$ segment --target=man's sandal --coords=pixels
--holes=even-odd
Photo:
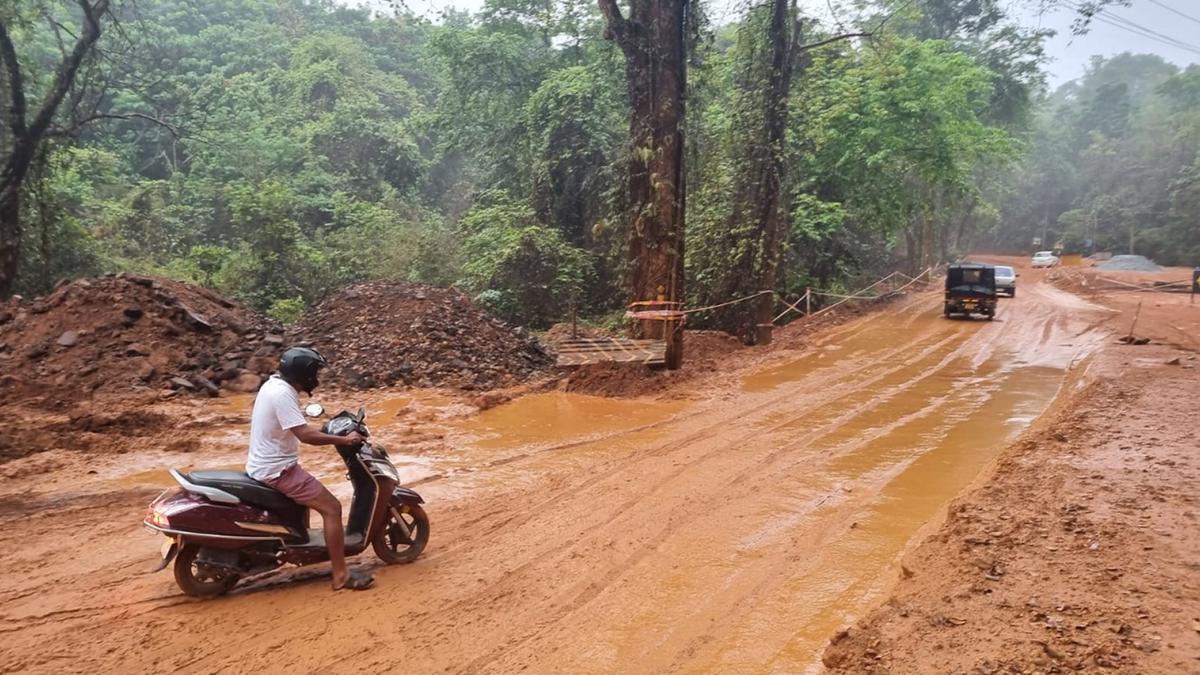
[[[353,590],[365,590],[371,587],[374,582],[374,578],[368,574],[362,573],[351,572],[346,582],[341,586],[335,588],[334,590],[342,590],[346,589]]]

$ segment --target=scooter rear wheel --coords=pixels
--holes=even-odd
[[[196,544],[185,544],[178,553],[174,562],[173,570],[175,579],[181,590],[187,595],[195,597],[213,597],[221,595],[229,591],[238,582],[239,574],[232,572],[217,573],[197,567],[195,562],[200,550],[200,546]]]
[[[378,557],[388,564],[400,564],[412,562],[422,553],[428,541],[430,530],[428,516],[419,505],[409,505],[407,513],[401,513],[398,507],[389,508],[388,517],[372,542],[373,549]],[[397,516],[404,520],[404,528],[396,522]],[[410,535],[405,537],[405,527]]]

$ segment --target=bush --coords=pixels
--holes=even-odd
[[[297,297],[296,298],[278,299],[273,302],[266,312],[267,316],[285,325],[289,325],[296,322],[305,314],[307,306],[303,298]]]
[[[474,294],[476,301],[491,312],[509,321],[537,328],[546,327],[569,314],[572,303],[579,302],[591,265],[587,252],[568,244],[557,231],[534,223],[532,211],[508,203],[503,208],[489,207],[468,215],[463,222],[475,232],[467,240],[465,248],[469,262],[464,265],[464,286]],[[487,223],[482,211],[496,219]]]

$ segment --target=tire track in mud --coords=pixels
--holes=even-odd
[[[725,423],[716,422],[680,440],[665,442],[638,455],[629,456],[615,462],[613,467],[594,476],[581,484],[574,484],[563,488],[517,514],[505,517],[503,522],[490,524],[487,531],[478,534],[458,547],[432,554],[427,558],[430,563],[444,557],[450,557],[465,548],[478,548],[485,539],[489,545],[495,545],[495,540],[488,537],[496,532],[524,525],[561,499],[566,493],[577,493],[619,473],[630,471],[629,462],[655,458],[706,436]],[[605,529],[606,523],[579,528],[575,535],[547,543],[545,547],[526,551],[526,563],[504,570],[498,585],[489,584],[486,594],[498,600],[504,597],[510,586],[520,586],[523,572],[553,556],[559,556],[575,545],[586,532]],[[842,380],[848,375],[881,370],[870,377],[867,382],[872,383],[895,372],[910,368],[910,364],[901,364],[890,368],[878,365],[887,363],[891,358],[884,358],[855,368],[849,373],[828,376],[833,380]],[[443,607],[442,611],[465,610],[472,606],[489,603],[476,596],[469,596]],[[751,413],[768,411],[782,399],[794,394],[785,389],[782,393],[772,396],[752,409]],[[648,499],[649,495],[630,497],[612,517],[614,519],[635,509],[640,501]],[[845,383],[832,391],[831,400],[851,394],[863,383]],[[710,451],[710,455],[761,434],[759,428]],[[927,347],[924,353],[935,353],[954,341],[957,337],[949,334],[942,341]],[[660,485],[678,477],[686,470],[685,466],[655,485]],[[887,350],[888,357],[893,356],[905,350],[904,345]],[[793,423],[797,417],[791,417],[774,426],[781,428]],[[596,594],[603,591],[607,584],[591,584]],[[257,635],[249,635],[243,640],[247,645],[257,640]],[[754,421],[743,418],[743,426],[755,427]]]
[[[123,653],[93,653],[98,670],[152,663],[190,672],[270,669],[290,662],[293,670],[332,672],[366,667],[461,671],[508,671],[535,664],[547,670],[601,670],[625,653],[664,671],[720,662],[718,620],[742,626],[757,619],[758,607],[794,580],[795,570],[821,563],[808,550],[838,539],[855,515],[879,501],[882,487],[925,454],[922,448],[880,457],[880,463],[853,479],[848,493],[832,467],[929,418],[941,420],[934,437],[962,422],[944,410],[976,384],[946,374],[967,367],[980,379],[1012,371],[1008,361],[1037,360],[1038,344],[1002,354],[1010,339],[1039,343],[1065,334],[1048,309],[1018,316],[1012,307],[990,324],[958,324],[909,305],[858,321],[821,338],[806,356],[776,367],[780,384],[762,392],[747,391],[710,405],[701,405],[656,424],[606,436],[535,448],[486,469],[496,476],[486,495],[435,514],[435,547],[414,566],[383,570],[375,591],[326,598],[325,584],[295,584],[303,575],[263,580],[225,600],[160,608],[115,617],[106,625],[79,626],[79,643],[132,642]],[[694,576],[713,584],[708,601],[686,601]],[[150,643],[133,636],[162,633],[186,625],[196,633]],[[499,482],[518,471],[538,478],[511,490]],[[158,591],[167,580],[160,575],[133,588]],[[744,544],[722,537],[727,530],[759,538]],[[791,520],[764,513],[783,503]],[[984,391],[969,407],[976,412],[990,399]],[[1054,305],[1035,294],[1022,305]],[[33,627],[30,636],[49,633],[49,624]],[[886,328],[889,340],[875,339]]]
[[[938,364],[934,370],[929,372],[926,376],[928,378],[933,377],[937,370],[943,369],[958,355],[952,355],[944,360]],[[745,475],[751,475],[754,473],[753,467],[746,470]],[[929,412],[924,412],[916,415],[916,417],[924,417],[929,415]],[[981,405],[986,399],[986,397],[981,397],[981,399],[977,402],[976,406]],[[871,405],[879,405],[880,401],[874,401]],[[953,421],[947,426],[953,426]],[[943,401],[945,398],[943,396]],[[911,417],[908,419],[912,419]],[[484,660],[486,661],[486,657]]]
[[[576,484],[570,485],[547,497],[541,503],[522,509],[523,521],[527,521],[560,499],[564,494],[576,491],[600,481],[609,476],[628,470],[626,464],[630,457],[625,457],[622,461],[614,462],[612,468],[597,475],[583,485]],[[439,558],[452,556],[461,550],[494,545],[494,541],[487,538],[496,531],[522,524],[511,522],[517,516],[509,516],[504,519],[509,522],[493,524],[487,531],[480,533],[452,549],[431,552],[426,561],[433,564]],[[879,368],[909,348],[909,343],[889,346],[882,356],[846,371],[822,374],[822,384],[828,381],[839,382],[854,374]],[[643,453],[651,456],[659,455],[683,444],[697,440],[711,433],[712,429],[722,426],[725,422],[716,422],[700,429],[681,441],[666,442]],[[532,556],[526,556],[531,563],[573,545],[578,538],[572,537],[562,541],[551,542],[550,550],[540,549]],[[785,389],[753,407],[748,414],[767,411],[781,400],[793,394]],[[456,610],[479,603],[479,598],[468,597],[443,609]],[[258,634],[252,631],[241,640],[245,644],[251,644],[258,640]],[[516,579],[520,570],[505,570],[505,576]],[[885,369],[884,374],[907,367],[902,364]],[[836,335],[825,339],[823,343],[838,341]],[[926,347],[930,351],[937,349],[945,342]],[[870,329],[861,326],[853,334],[859,334]],[[954,340],[954,335],[947,335],[943,341]],[[321,610],[314,610],[306,615],[315,616]],[[202,659],[189,665],[198,665],[204,663]],[[297,623],[304,617],[295,617]],[[755,430],[750,436],[761,432]],[[828,370],[839,371],[837,367]]]
[[[628,568],[633,566],[642,558],[652,552],[653,548],[643,548],[641,552],[634,557],[626,560],[624,564],[613,567],[600,582],[593,581],[578,595],[571,601],[564,604],[569,611],[573,611],[601,593]],[[651,541],[663,539],[679,528],[676,518],[670,518],[665,532],[656,537],[650,537]],[[645,500],[646,496],[640,495],[635,497],[612,517],[618,517],[633,506]],[[519,583],[519,573],[525,570],[521,568],[507,570],[505,576],[515,584]],[[478,658],[474,665],[481,666],[491,661],[497,655],[493,653],[484,655]],[[945,367],[946,363],[957,356],[957,348],[962,345],[957,345],[956,350],[939,362],[937,368]],[[529,566],[538,561],[543,561],[550,551],[541,550],[539,555],[531,559]],[[501,651],[508,651],[522,642],[515,642],[510,639]],[[929,370],[923,363],[916,366],[905,366],[905,368],[918,371]],[[557,620],[543,617],[542,624],[547,625]],[[793,417],[778,425],[783,427],[795,421]],[[576,546],[576,539],[571,539],[565,548]],[[492,590],[503,598],[503,591]],[[855,412],[848,415],[851,419],[859,413]],[[669,477],[665,480],[670,480],[678,475]],[[536,635],[537,629],[529,634]],[[712,452],[720,452],[719,447]],[[667,481],[659,481],[660,485]],[[752,468],[746,471],[751,473]],[[605,529],[602,527],[594,529]]]
[[[647,449],[611,462],[610,467],[599,472],[583,483],[562,489],[544,498],[540,502],[525,510],[526,514],[535,514],[559,500],[562,494],[588,487],[615,474],[627,472],[629,462],[660,456],[678,446],[698,441],[710,436],[714,430],[727,427],[730,422],[722,419],[695,430],[683,438],[663,442]],[[700,417],[712,412],[702,409],[695,412],[673,416],[661,422],[595,439],[589,439],[553,446],[499,461],[491,466],[502,466],[528,459],[536,459],[544,455],[557,451],[612,442],[654,428],[676,425],[696,417]],[[743,413],[737,423],[742,426],[758,427],[751,415],[774,409],[782,401],[795,395],[792,390],[784,390],[757,404]],[[489,532],[498,531],[519,523],[513,522],[517,515],[510,515],[488,525]],[[460,546],[454,546],[427,554],[427,558],[431,560],[455,553],[463,546],[473,545],[467,541]],[[832,374],[826,380],[838,381],[872,368],[876,364],[866,364],[842,375]],[[889,351],[879,362],[885,362],[906,350],[906,345]],[[763,429],[756,429],[735,440],[732,444],[763,434]],[[790,418],[767,428],[769,433],[794,422],[796,418]],[[954,336],[949,336],[926,350],[933,350],[952,340]],[[852,385],[844,384],[834,392],[834,400],[842,395],[840,391]],[[907,366],[897,366],[882,375],[902,369]]]

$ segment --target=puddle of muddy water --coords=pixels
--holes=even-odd
[[[511,449],[552,443],[561,444],[627,431],[664,421],[683,409],[685,404],[681,402],[617,399],[558,392],[531,395],[489,410],[459,424],[458,429],[475,437],[475,446],[482,449]]]

